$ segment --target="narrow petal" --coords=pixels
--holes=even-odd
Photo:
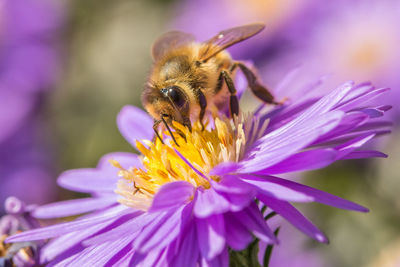
[[[264,170],[259,171],[258,173],[263,174],[273,174],[286,173],[300,171],[313,170],[325,167],[331,164],[335,159],[337,152],[333,149],[328,148],[326,149],[319,149],[306,151],[295,154],[284,160]]]
[[[209,216],[213,214],[219,214],[225,212],[229,210],[229,203],[224,197],[219,194],[212,188],[205,190],[197,190],[197,198],[195,199],[194,212],[195,216],[199,218],[204,218]]]
[[[256,175],[252,175],[241,175],[244,181],[248,183],[257,187],[262,194],[265,194],[281,200],[299,202],[310,202],[314,201],[314,198],[298,190],[293,190],[292,188],[288,187],[284,184],[275,183],[264,176],[262,177]]]
[[[264,195],[260,195],[258,198],[266,205],[273,210],[279,214],[297,228],[312,238],[320,242],[328,243],[327,237],[316,227],[296,209],[286,201],[281,201],[271,197]]]
[[[178,182],[173,182],[163,185],[154,197],[150,210],[151,212],[155,211],[159,211],[167,209],[174,208],[178,206],[181,206],[189,202],[192,197],[194,193],[194,189],[193,185],[185,181],[176,181]]]
[[[229,254],[227,249],[225,248],[222,253],[218,256],[211,260],[207,260],[204,258],[203,258],[201,263],[201,267],[224,267],[229,266]]]
[[[147,140],[151,140],[154,134],[153,129],[153,121],[149,115],[145,112],[137,107],[131,106],[124,106],[121,110],[117,117],[117,125],[119,129],[124,138],[134,147],[136,147],[136,141],[145,139]]]
[[[341,198],[336,196],[314,188],[301,184],[295,182],[280,178],[271,176],[262,176],[264,180],[274,184],[278,184],[284,187],[290,188],[292,191],[299,192],[303,194],[308,196],[312,201],[315,201],[320,203],[338,208],[357,211],[366,212],[368,211],[368,209],[350,201]]]
[[[252,194],[250,193],[254,191],[254,188],[240,179],[232,175],[224,175],[226,176],[222,176],[220,181],[218,182],[211,182],[212,186],[216,191],[220,192],[224,192],[234,194]]]
[[[116,187],[116,184],[118,180],[117,170],[112,174],[96,169],[77,169],[73,170],[66,171],[60,175],[57,181],[60,186],[67,189],[79,192],[89,193],[96,192],[113,192]]]
[[[97,168],[104,170],[113,172],[117,173],[118,169],[110,163],[110,160],[114,160],[118,162],[123,168],[128,169],[129,169],[133,167],[140,168],[142,165],[138,155],[136,154],[124,152],[113,152],[115,153],[110,153],[103,156],[99,161]]]
[[[33,211],[32,215],[37,218],[42,219],[59,218],[64,217],[81,214],[92,211],[100,209],[105,208],[118,202],[116,196],[107,196],[109,197],[90,198],[76,199],[58,202],[40,206]]]
[[[234,172],[238,169],[239,165],[235,162],[224,162],[216,166],[210,171],[209,175],[225,175]]]
[[[226,236],[226,241],[229,246],[230,247],[235,250],[241,250],[245,249],[252,240],[253,238],[250,232],[243,224],[239,223],[236,219],[231,213],[227,213],[225,216],[226,225],[225,223],[226,232],[228,233]]]
[[[10,237],[6,239],[6,242],[17,242],[38,240],[50,238],[70,233],[76,231],[84,230],[91,226],[107,222],[111,220],[115,220],[126,214],[132,213],[132,210],[125,207],[119,206],[111,208],[106,212],[95,217],[68,222],[50,226],[36,229],[24,232]]]
[[[316,118],[311,117],[300,120],[295,119],[295,123],[291,122],[287,127],[282,127],[266,135],[262,138],[258,140],[252,150],[241,163],[241,167],[239,172],[244,173],[256,172],[271,166],[289,157],[313,142],[320,136],[328,132],[337,126],[343,116],[343,112],[335,111],[320,116]]]
[[[229,210],[235,212],[239,211],[248,206],[251,201],[253,201],[257,190],[251,185],[242,181],[238,178],[232,175],[226,175],[221,177],[221,181],[217,183],[218,182],[211,182],[213,188],[225,199],[229,202]]]
[[[207,259],[211,259],[221,253],[225,246],[225,234],[224,219],[223,215],[217,214],[208,217],[204,219],[196,219],[197,233],[197,237],[200,250],[202,255]]]
[[[241,223],[258,238],[263,241],[270,244],[273,243],[279,243],[271,230],[266,223],[260,211],[254,203],[247,208],[239,212],[233,213],[232,214],[236,219],[237,221]]]
[[[343,110],[350,110],[360,106],[362,104],[368,102],[382,94],[390,90],[390,88],[380,88],[374,89],[376,88],[371,87],[372,90],[368,90],[368,92],[364,92],[364,93],[354,97],[355,98],[349,99],[351,100],[344,101],[334,108],[337,108]]]
[[[155,220],[158,214],[156,213],[145,213],[124,222],[122,222],[108,231],[105,231],[90,238],[87,239],[82,243],[86,246],[94,245],[102,243],[114,241],[125,236],[129,235],[135,237],[137,232],[141,230],[148,224],[154,220]]]
[[[336,155],[336,158],[337,160],[342,158],[346,156],[348,154],[352,152],[360,147],[370,140],[376,135],[374,134],[363,134],[347,142],[336,147],[334,148],[340,152]]]
[[[316,140],[312,143],[314,144],[318,144],[337,137],[350,132],[363,124],[369,119],[367,115],[361,112],[353,112],[351,113],[347,113],[342,119],[337,127],[331,131],[321,136]]]
[[[195,267],[197,266],[197,262],[199,255],[199,251],[197,238],[195,226],[191,226],[188,231],[187,231],[183,237],[183,240],[181,244],[180,249],[177,250],[177,254],[172,261],[171,267],[172,266],[180,266]]]
[[[129,235],[125,235],[127,236],[122,237],[116,241],[112,242],[107,242],[99,244],[85,248],[83,252],[79,254],[79,257],[76,257],[74,261],[69,262],[69,266],[104,266],[111,258],[125,247],[132,241],[133,237]]]
[[[185,225],[192,211],[192,204],[187,205],[168,212],[159,212],[160,216],[152,222],[145,227],[139,234],[135,240],[133,246],[138,252],[142,253],[146,253],[151,250],[159,250],[163,248],[172,242],[179,234],[181,230],[180,228]]]
[[[40,262],[44,264],[45,263],[55,258],[63,252],[68,250],[79,243],[83,240],[104,228],[108,226],[111,223],[100,223],[100,224],[89,227],[83,230],[70,233],[51,240],[41,249]]]
[[[387,158],[388,156],[382,152],[370,150],[366,150],[362,151],[354,151],[341,158],[342,160],[351,159],[356,159],[369,158],[376,157]]]
[[[385,106],[371,107],[367,108],[359,109],[358,110],[364,113],[370,117],[371,118],[377,118],[383,116],[385,112],[391,109],[392,107],[389,105],[383,105]]]

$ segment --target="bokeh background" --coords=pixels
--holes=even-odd
[[[121,107],[128,104],[140,106],[140,94],[151,66],[150,48],[154,40],[165,31],[176,29],[193,33],[202,41],[229,27],[255,22],[264,22],[267,26],[263,33],[230,49],[235,58],[251,61],[258,69],[261,77],[279,99],[290,96],[290,91],[306,86],[317,77],[324,77],[321,93],[332,89],[341,82],[351,79],[357,82],[372,81],[376,86],[393,88],[390,93],[376,101],[394,106],[386,118],[393,121],[392,135],[380,137],[371,145],[390,155],[388,159],[356,160],[337,163],[323,170],[301,174],[304,183],[351,200],[370,208],[370,213],[364,214],[339,210],[316,204],[298,205],[330,238],[330,245],[325,245],[314,242],[289,226],[284,226],[281,234],[282,242],[273,252],[272,266],[400,266],[400,128],[400,53],[398,49],[400,41],[400,0],[340,0],[334,1],[296,0],[84,0],[55,1],[51,0],[0,0],[0,202],[10,195],[15,195],[27,202],[39,204],[78,196],[57,187],[55,180],[63,170],[95,166],[101,155],[114,151],[133,151],[117,130],[115,119]],[[257,100],[246,93],[241,104],[245,109]],[[293,79],[284,86],[278,86],[288,75]]]

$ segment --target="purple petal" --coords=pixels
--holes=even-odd
[[[336,105],[342,101],[345,97],[353,88],[354,83],[350,81],[343,84],[322,98],[310,108],[305,111],[306,115],[308,116],[313,114],[316,115],[327,112],[333,109]]]
[[[58,218],[70,216],[84,213],[100,209],[105,208],[113,204],[117,203],[116,196],[107,196],[109,197],[94,198],[90,198],[76,199],[58,202],[40,206],[33,211],[32,215],[37,218],[42,219]]]
[[[177,206],[181,206],[189,202],[192,197],[193,197],[194,193],[194,189],[193,185],[188,182],[184,181],[178,181],[169,183],[163,185],[154,197],[150,210],[151,212],[165,210],[165,209],[176,208]]]
[[[340,103],[335,106],[335,108],[339,108],[339,107],[344,105],[349,102],[359,98],[360,97],[374,90],[376,90],[376,88],[372,86],[371,82],[363,82],[353,87],[351,91],[349,91],[347,95],[340,101]]]
[[[111,223],[102,223],[104,224],[95,225],[83,230],[78,231],[63,235],[50,241],[41,249],[41,253],[40,260],[43,263],[53,259],[60,254],[68,250],[79,243],[83,240],[104,228]]]
[[[199,254],[198,242],[196,232],[195,226],[191,226],[188,231],[187,231],[183,237],[183,240],[179,249],[170,266],[179,266],[196,267]]]
[[[157,213],[145,213],[140,215],[120,224],[120,225],[114,227],[110,230],[100,234],[99,234],[87,239],[82,243],[86,246],[94,245],[106,242],[115,241],[124,236],[129,235],[135,237],[135,234],[152,221],[156,219],[159,214]]]
[[[129,235],[122,237],[114,242],[107,242],[99,244],[86,248],[72,261],[68,263],[71,266],[104,266],[113,256],[117,254],[132,241],[133,237]]]
[[[225,226],[226,228],[226,233],[228,233],[226,236],[226,241],[229,246],[230,247],[235,250],[241,250],[245,249],[252,240],[253,238],[251,234],[244,225],[240,223],[230,212],[225,215],[225,219],[227,222]]]
[[[152,139],[154,133],[153,128],[153,121],[147,113],[140,109],[136,107],[127,105],[123,107],[117,117],[117,124],[120,131],[124,138],[134,147],[136,147],[136,141],[139,140],[139,141],[144,139],[148,140]]]
[[[135,266],[130,264],[132,263],[131,262],[135,252],[133,249],[130,249],[130,250],[122,255],[117,261],[112,263],[112,264],[107,263],[107,266],[111,266],[126,267]]]
[[[325,167],[329,165],[335,161],[335,157],[337,153],[334,149],[327,148],[329,149],[319,149],[306,151],[295,154],[284,160],[266,169],[257,173],[264,174],[275,174],[292,172],[309,170],[313,170]]]
[[[97,168],[100,169],[117,173],[118,169],[110,163],[110,160],[114,160],[118,162],[124,169],[129,169],[133,167],[139,168],[143,165],[142,164],[138,156],[138,155],[132,153],[122,152],[113,152],[115,153],[110,153],[103,156],[99,161]]]
[[[255,198],[256,192],[255,188],[247,183],[244,182],[234,176],[230,175],[226,175],[221,178],[221,182],[216,182],[212,181],[211,183],[213,188],[222,196],[229,202],[229,210],[234,212],[239,211],[248,206],[250,202]]]
[[[216,214],[208,217],[204,219],[196,219],[197,233],[197,237],[200,250],[203,256],[204,257],[209,260],[221,253],[225,246],[225,234],[224,219],[223,215]]]
[[[376,135],[374,134],[363,134],[365,135],[361,135],[347,142],[336,147],[334,148],[339,151],[339,152],[336,157],[336,160],[342,159],[344,157],[348,154],[352,152],[356,149],[360,147],[370,140]]]
[[[387,158],[388,156],[382,152],[370,150],[367,150],[363,151],[354,151],[341,158],[342,160],[351,159],[358,159],[367,158],[378,157]]]
[[[358,127],[353,131],[358,131],[360,132],[370,130],[377,130],[388,127],[392,127],[393,126],[393,122],[389,121],[385,121],[379,120],[378,121],[374,120],[373,121],[369,121]]]
[[[268,177],[262,177],[254,175],[241,175],[244,181],[257,187],[260,193],[268,195],[281,200],[299,202],[310,202],[314,201],[314,198],[302,192],[297,190],[293,190],[292,188],[288,187],[285,184],[275,183],[266,178]]]
[[[262,117],[262,120],[270,119],[270,121],[266,130],[266,133],[272,132],[274,130],[286,124],[295,119],[296,115],[301,113],[319,100],[318,98],[311,98],[313,99],[308,99],[303,102],[299,104],[294,105],[285,107],[286,106],[282,106],[282,108],[281,112],[277,112],[281,109],[276,109]]]
[[[126,214],[132,213],[132,210],[120,205],[113,208],[108,209],[105,213],[85,219],[77,220],[70,222],[63,223],[46,227],[36,229],[24,232],[7,238],[6,242],[17,242],[38,240],[50,238],[77,231],[83,230],[95,225],[106,223],[111,220],[115,220]]]
[[[229,210],[233,212],[237,212],[242,210],[248,206],[254,199],[256,192],[254,191],[250,193],[252,194],[237,194],[225,193],[221,193],[221,194],[229,203]]]
[[[222,253],[213,259],[211,260],[207,260],[204,258],[203,258],[201,263],[201,267],[224,267],[229,266],[229,257],[228,250],[226,249],[224,249]]]
[[[313,144],[318,144],[339,136],[343,134],[349,133],[351,131],[364,123],[368,120],[368,116],[365,114],[361,112],[353,112],[345,115],[338,126],[336,128],[329,132],[321,136],[315,141],[314,140]]]
[[[354,108],[358,107],[363,103],[368,102],[377,97],[383,93],[391,89],[389,88],[380,88],[376,89],[372,87],[370,88],[373,90],[369,90],[368,93],[364,93],[357,96],[356,96],[350,100],[343,101],[341,104],[334,108],[337,108],[341,110],[350,110]]]
[[[387,105],[383,106],[373,107],[368,108],[358,109],[360,111],[364,113],[370,117],[371,118],[377,118],[383,116],[385,112],[391,109],[391,106]]]
[[[211,180],[207,177],[200,171],[191,164],[178,150],[174,148],[174,150],[179,157],[192,169],[200,176],[208,181]]]
[[[67,189],[79,192],[91,193],[96,192],[113,192],[116,187],[116,184],[118,180],[117,169],[115,169],[115,173],[111,174],[107,172],[96,169],[76,169],[72,170],[66,171],[60,175],[57,181],[60,186]]]
[[[209,173],[209,175],[225,175],[236,171],[238,168],[239,167],[237,163],[235,162],[224,162],[214,167]]]
[[[159,214],[159,218],[156,219],[145,227],[139,234],[135,240],[133,246],[138,252],[142,253],[146,253],[151,250],[158,250],[163,248],[172,242],[179,234],[181,230],[180,228],[185,225],[192,210],[192,205],[188,204],[190,205],[183,206],[173,211],[167,212],[156,212]]]
[[[260,195],[258,198],[266,205],[273,210],[279,214],[287,220],[293,225],[301,231],[308,235],[319,242],[328,243],[327,237],[306,218],[296,209],[286,201],[281,201],[271,197],[264,195]]]
[[[212,188],[204,190],[197,190],[197,197],[195,200],[194,209],[194,213],[196,217],[200,218],[204,218],[209,216],[213,214],[218,214],[223,213],[229,210],[229,203],[224,197],[219,194]]]
[[[335,111],[320,116],[317,118],[300,116],[285,126],[278,129],[266,135],[257,141],[255,146],[241,163],[240,173],[246,173],[255,172],[266,168],[282,161],[313,142],[320,136],[328,132],[337,126],[343,116],[343,112]]]
[[[276,184],[281,186],[289,188],[294,191],[301,193],[309,197],[310,201],[315,201],[323,204],[332,206],[338,208],[366,212],[368,211],[368,209],[350,201],[343,199],[331,194],[322,191],[317,189],[300,184],[295,182],[280,178],[271,176],[265,176],[259,179],[270,182],[270,184]],[[250,178],[253,179],[253,177]]]
[[[235,194],[252,194],[250,193],[254,191],[254,188],[248,184],[242,181],[238,178],[232,175],[226,175],[222,177],[221,178],[220,182],[211,182],[212,186],[215,190],[219,192],[223,192]]]
[[[232,213],[236,220],[241,223],[250,231],[261,240],[269,244],[278,242],[271,230],[266,223],[260,211],[254,203],[247,208],[239,212]]]

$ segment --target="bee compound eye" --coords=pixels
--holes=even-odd
[[[182,107],[185,103],[185,99],[180,88],[176,86],[174,86],[169,88],[168,89],[168,95],[177,107]]]

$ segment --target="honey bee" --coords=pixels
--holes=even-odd
[[[153,65],[149,80],[144,89],[142,96],[142,103],[146,110],[155,119],[153,128],[158,138],[162,141],[157,130],[160,123],[163,123],[176,143],[168,125],[172,125],[173,120],[191,129],[191,120],[199,119],[204,130],[203,120],[206,111],[215,108],[220,109],[225,108],[229,100],[229,108],[231,116],[238,115],[239,107],[235,86],[233,81],[237,69],[241,70],[247,80],[249,86],[254,95],[266,103],[277,104],[273,96],[259,81],[253,71],[242,62],[233,60],[230,55],[225,49],[235,44],[250,38],[264,29],[264,24],[251,24],[224,30],[205,42],[196,42],[194,36],[187,33],[176,31],[167,32],[156,40],[152,48]]]

